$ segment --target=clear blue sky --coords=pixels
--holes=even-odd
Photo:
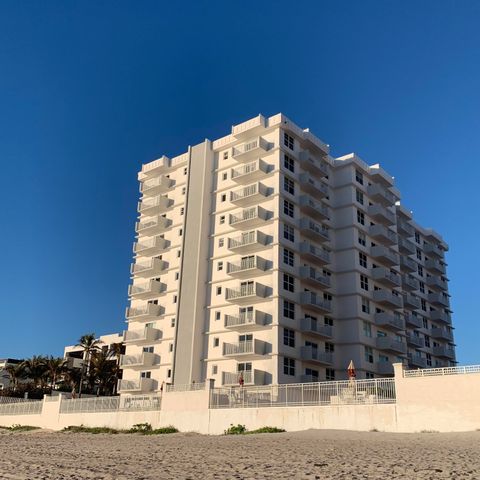
[[[405,203],[420,223],[437,229],[452,247],[448,256],[459,362],[478,363],[480,272],[479,245],[480,59],[480,3],[476,1],[344,1],[340,2],[228,1],[189,2],[129,1],[3,1],[0,5],[0,125],[1,199],[0,357],[39,354],[60,354],[64,345],[74,343],[80,335],[92,331],[98,334],[123,330],[138,188],[136,174],[143,162],[185,151],[186,145],[228,134],[230,126],[263,112],[267,116],[281,111],[331,145],[334,156],[354,151],[370,164],[380,162],[395,178]]]

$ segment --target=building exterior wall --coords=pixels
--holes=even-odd
[[[139,176],[141,194],[129,306],[127,310],[126,353],[120,392],[130,394],[161,390],[163,383],[183,384],[214,379],[218,385],[237,385],[242,377],[245,384],[274,384],[346,378],[346,366],[353,359],[360,379],[393,374],[393,362],[403,362],[413,367],[455,365],[455,358],[444,256],[448,247],[439,235],[418,225],[399,202],[400,196],[391,177],[377,165],[370,166],[353,154],[333,159],[328,146],[281,114],[266,119],[262,115],[232,128],[232,134],[212,142],[206,141],[174,159],[164,157],[143,166]]]

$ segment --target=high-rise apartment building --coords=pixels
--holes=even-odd
[[[415,223],[410,212],[399,203],[400,195],[391,177],[378,165],[369,166],[353,154],[338,158],[329,156],[329,147],[306,130],[301,129],[280,113],[270,118],[258,117],[233,127],[231,134],[212,142],[208,140],[171,159],[164,157],[143,166],[139,176],[141,194],[129,294],[131,302],[127,312],[128,329],[124,333],[127,354],[122,357],[123,378],[120,383],[121,393],[136,393],[159,390],[164,383],[187,384],[213,378],[217,386],[238,385],[241,376],[245,385],[345,379],[348,362],[354,361],[359,379],[393,374],[391,363],[402,361],[414,367],[455,365],[455,357],[444,253],[448,248],[440,235]]]

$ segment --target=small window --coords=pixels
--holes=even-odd
[[[225,202],[226,200],[226,194],[222,194],[221,197],[221,202]]]
[[[284,190],[288,193],[292,195],[295,195],[295,185],[293,181],[287,177],[284,177]]]
[[[364,346],[364,357],[365,361],[369,363],[373,363],[374,362],[373,351],[371,347]]]
[[[295,331],[291,329],[285,328],[283,330],[283,341],[284,345],[295,348]]]
[[[335,379],[335,370],[331,368],[326,368],[326,380],[329,381],[334,381]]]
[[[178,280],[179,278],[179,272],[175,272],[175,280]]]
[[[295,172],[295,164],[293,159],[287,155],[285,153],[284,158],[284,167],[288,170],[293,173]]]
[[[362,225],[365,225],[365,214],[361,211],[357,209],[357,222]]]
[[[284,136],[284,145],[288,148],[292,150],[294,150],[294,138],[287,133],[285,131]]]
[[[363,192],[357,189],[356,192],[356,201],[361,204],[363,205],[364,203],[364,197]]]
[[[221,216],[220,217],[219,222],[220,224],[224,224],[225,222],[225,216],[223,215]]]
[[[212,370],[211,368],[212,375],[216,375],[218,372],[218,366],[216,365],[212,365]]]
[[[215,320],[218,321],[219,321],[221,317],[221,313],[220,311],[216,311],[215,314]]]
[[[173,343],[170,343],[169,346],[169,352],[173,352]]]
[[[179,229],[179,231],[178,235],[181,236],[183,235],[183,229]]]
[[[360,275],[360,285],[361,289],[368,291],[369,290],[368,277],[364,275]]]
[[[364,297],[362,297],[362,303],[361,308],[363,313],[370,314],[370,304],[368,299]]]
[[[216,288],[216,293],[217,295],[221,295],[222,291],[222,287],[220,286]]]
[[[219,247],[223,247],[224,245],[224,238],[219,238],[218,245]]]
[[[287,200],[284,200],[284,214],[288,216],[293,218],[294,216],[294,204]]]
[[[283,302],[283,313],[284,317],[290,319],[294,320],[295,318],[295,304],[292,302],[285,300]]]
[[[214,337],[213,342],[213,347],[218,347],[219,345],[219,339],[218,337]]]
[[[186,193],[186,187],[182,187],[182,192],[181,190],[182,195],[185,195]]]
[[[292,226],[285,224],[284,225],[284,238],[290,241],[295,242],[294,229]]]
[[[367,268],[367,257],[364,253],[360,252],[359,253],[359,263],[361,267],[366,268]]]
[[[364,321],[363,324],[363,333],[366,337],[371,338],[372,338],[372,331],[371,324],[367,322]]]
[[[174,295],[173,298],[173,303],[177,303],[177,297],[178,299],[177,295]]]
[[[230,152],[227,151],[223,152],[223,158],[224,160],[228,159],[229,155],[229,153]]]
[[[222,271],[223,269],[223,261],[219,261],[217,264],[217,271]]]
[[[180,215],[184,215],[184,207],[181,207],[180,211]]]
[[[177,258],[180,258],[181,256],[181,251],[179,250],[177,250]]]
[[[172,371],[170,370],[172,369],[168,369],[167,374],[167,378],[171,378]]]
[[[185,176],[186,174],[187,176],[188,170],[188,169],[189,168],[185,167],[183,172]]]
[[[175,327],[176,320],[174,319],[176,318],[172,318],[171,321],[171,327]]]
[[[294,277],[288,274],[284,273],[283,276],[283,287],[286,291],[293,292],[294,292]]]
[[[358,232],[358,243],[363,246],[366,246],[366,236],[363,232],[359,231]]]
[[[226,172],[225,171],[222,175],[222,179],[223,181],[227,180],[228,176],[228,173]]]
[[[285,357],[284,358],[284,374],[287,375],[291,376],[295,376],[295,360],[291,358]]]
[[[283,248],[283,261],[285,264],[293,267],[294,265],[294,252],[286,248]]]
[[[361,185],[363,185],[363,173],[358,170],[356,170],[355,175],[356,182],[360,184]]]

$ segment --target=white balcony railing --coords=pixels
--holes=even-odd
[[[161,338],[162,334],[161,330],[151,327],[146,327],[142,329],[127,330],[123,332],[123,339],[124,343],[132,343],[149,342],[153,342]]]
[[[262,326],[265,324],[265,320],[266,316],[264,312],[255,309],[247,312],[242,312],[237,315],[225,315],[225,319],[224,324],[225,328],[231,329],[235,329],[241,327],[245,327]]]
[[[239,286],[238,288],[226,288],[225,298],[229,301],[235,301],[245,299],[259,299],[265,298],[266,294],[266,287],[258,282],[254,282]]]
[[[266,174],[268,170],[268,166],[263,160],[259,159],[252,162],[248,163],[236,168],[232,168],[231,172],[231,176],[232,180],[238,183],[246,183],[252,179],[259,178]]]
[[[267,220],[267,211],[261,207],[256,206],[246,209],[245,209],[238,213],[230,214],[229,225],[237,227],[245,226]]]
[[[255,230],[248,232],[244,233],[237,237],[231,238],[228,239],[228,248],[231,250],[248,252],[256,249],[261,248],[267,244],[267,236],[259,230]]]

